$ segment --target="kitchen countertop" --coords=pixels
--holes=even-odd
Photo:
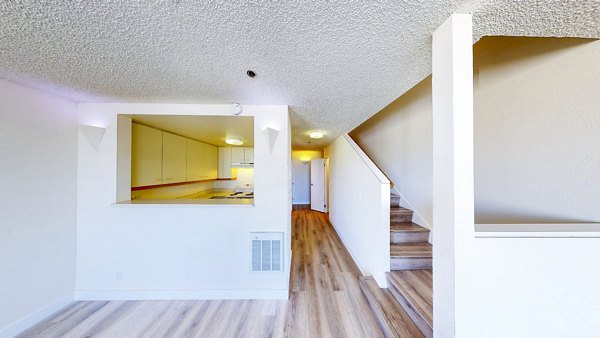
[[[213,197],[223,197],[228,195],[234,193],[234,189],[209,189],[192,194],[179,197],[178,199],[210,199]]]
[[[179,199],[139,199],[121,202],[116,203],[116,205],[216,205],[214,206],[222,205],[226,206],[227,205],[250,206],[254,205],[254,199],[195,199],[191,198],[185,199],[181,198]]]
[[[234,189],[211,189],[175,198],[161,199],[135,199],[128,201],[116,203],[119,204],[164,204],[171,205],[175,204],[206,205],[253,205],[255,199],[251,198],[225,198],[225,197],[234,193]]]

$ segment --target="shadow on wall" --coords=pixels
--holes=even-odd
[[[476,223],[600,222],[599,196],[600,182],[596,177],[600,169],[600,154],[595,145],[600,144],[600,115],[596,112],[600,102],[596,91],[600,86],[600,68],[597,61],[600,57],[600,42],[587,39],[486,37],[474,46],[475,82],[474,90],[475,132],[475,204]]]
[[[350,133],[350,135],[363,150],[389,178],[402,196],[401,204],[415,211],[414,222],[431,229],[432,220],[432,159],[433,155],[432,136],[432,107],[431,76],[429,76]]]
[[[509,81],[516,75],[529,69],[542,66],[549,58],[558,57],[560,53],[567,52],[575,47],[594,42],[594,39],[567,38],[546,38],[524,37],[483,37],[474,46],[473,54],[474,70],[474,81],[475,89],[482,89],[486,82],[479,84],[479,71],[483,66],[487,74],[502,74],[495,81]]]
[[[600,169],[600,153],[591,145],[600,144],[600,116],[597,112],[600,101],[596,91],[600,86],[600,41],[586,39],[548,38],[484,37],[474,47],[475,217],[477,223],[600,222],[597,191],[600,191],[600,181],[596,178]],[[416,222],[425,226],[432,224],[432,114],[431,76],[421,82],[350,133],[352,138],[395,184],[403,198],[403,204],[415,210]]]

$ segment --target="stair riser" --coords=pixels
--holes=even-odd
[[[428,242],[429,238],[429,232],[399,232],[391,231],[390,237],[391,243],[409,243],[424,242]]]
[[[391,197],[390,200],[390,205],[393,206],[400,206],[400,197]]]
[[[392,256],[390,263],[390,270],[407,270],[428,269],[432,269],[432,258],[393,258]]]
[[[380,327],[384,333],[385,337],[393,337],[395,336],[393,331],[383,319],[385,316],[385,312],[380,307],[375,297],[365,284],[361,280],[360,284],[360,288],[368,303],[371,310],[374,314],[377,321]]]
[[[411,213],[397,213],[399,214],[394,213],[390,213],[390,221],[393,222],[412,222],[413,214]]]
[[[425,337],[429,338],[433,338],[433,329],[429,325],[425,319],[411,306],[409,302],[388,278],[389,284],[388,282],[389,287],[388,288],[392,294],[398,302],[411,318],[424,335]]]

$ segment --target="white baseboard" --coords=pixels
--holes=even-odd
[[[288,258],[286,264],[286,270],[283,270],[287,272],[287,282],[288,288],[289,288],[291,276],[291,270],[292,266],[291,265],[293,257],[293,252],[290,248]],[[288,291],[288,297],[289,295],[289,289]]]
[[[69,292],[47,304],[35,311],[27,315],[13,323],[1,329],[0,330],[0,337],[13,337],[32,327],[46,318],[70,304],[74,301],[74,294]]]
[[[341,240],[346,249],[362,275],[365,276],[371,275],[370,273],[366,273],[360,263],[356,258],[356,256],[353,252],[351,248],[347,244],[343,237],[338,230],[335,224],[330,220],[330,222],[332,225],[338,236]],[[373,276],[375,279],[377,283],[380,288],[387,288],[387,279],[385,276],[385,272],[383,276]]]
[[[242,290],[238,289],[232,290],[214,290],[201,289],[197,290],[75,290],[75,300],[80,301],[91,301],[132,300],[202,300],[225,299],[288,299],[288,289],[252,289]]]

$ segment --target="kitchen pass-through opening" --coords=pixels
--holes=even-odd
[[[126,125],[131,125],[129,130],[125,127],[120,128],[131,135],[130,150],[131,169],[130,200],[134,203],[154,203],[162,201],[186,204],[196,203],[217,204],[253,204],[254,192],[254,118],[246,116],[206,116],[184,115],[125,115],[128,119]]]

